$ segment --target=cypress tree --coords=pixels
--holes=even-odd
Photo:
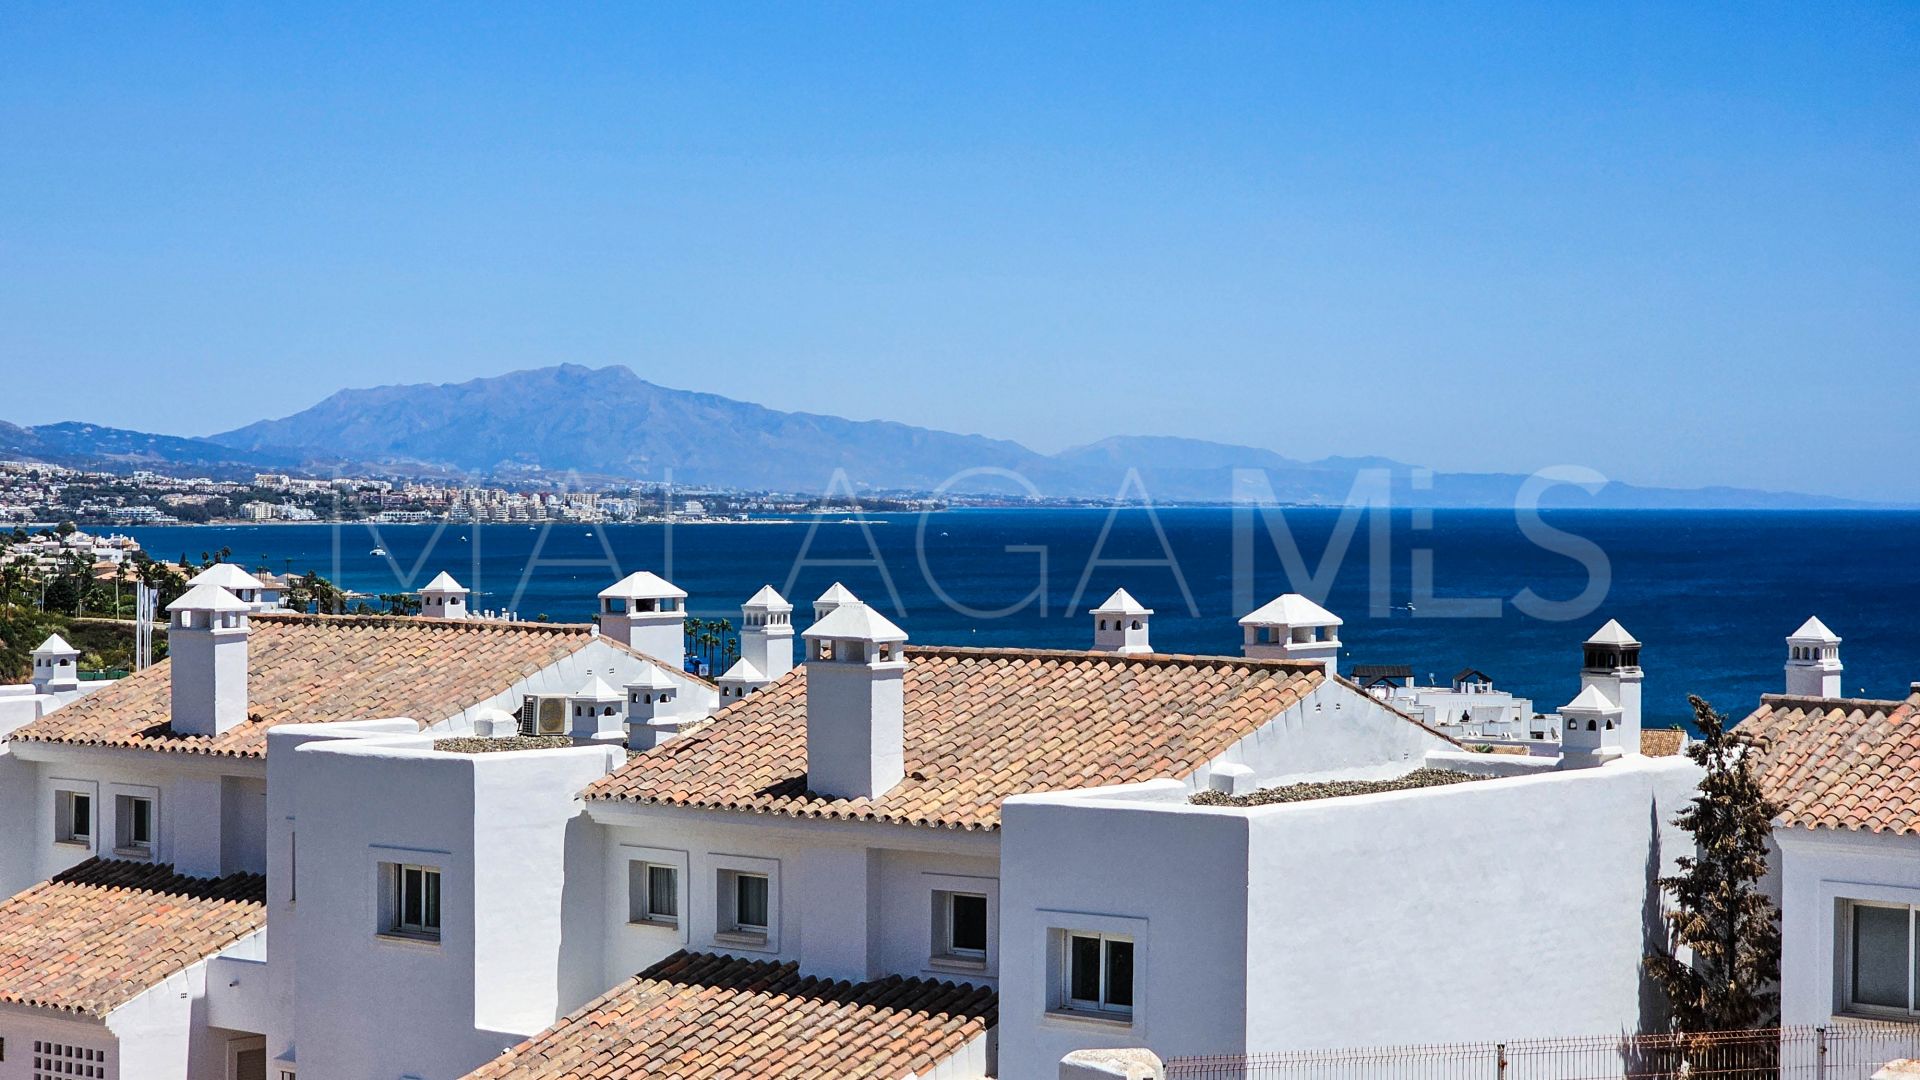
[[[1763,794],[1755,774],[1757,747],[1747,734],[1728,729],[1727,718],[1697,696],[1689,697],[1702,738],[1685,751],[1704,771],[1696,797],[1675,817],[1675,824],[1694,837],[1695,854],[1677,858],[1678,873],[1659,881],[1670,900],[1668,949],[1647,955],[1647,970],[1667,995],[1671,1031],[1683,1035],[1777,1027],[1780,932],[1775,906],[1759,885],[1768,868],[1768,843],[1777,809]],[[1687,1040],[1686,1057],[1697,1066],[1735,1049],[1721,1040]]]

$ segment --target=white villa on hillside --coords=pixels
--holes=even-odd
[[[926,647],[839,585],[818,601],[795,668],[791,603],[765,588],[742,607],[743,668],[718,686],[682,672],[685,591],[644,572],[602,591],[598,628],[460,619],[448,581],[434,617],[325,617],[268,612],[207,581],[171,607],[172,659],[20,727],[7,744],[24,792],[0,928],[0,1032],[10,1048],[53,1044],[105,1077],[319,1080],[573,1077],[589,1075],[1051,1077],[1066,1050],[1126,1044],[1184,1055],[1499,1035],[1613,1034],[1638,1024],[1650,883],[1682,845],[1667,824],[1697,777],[1691,763],[1639,754],[1638,644],[1622,631],[1588,643],[1563,759],[1473,754],[1338,674],[1338,618],[1304,597],[1285,596],[1242,619],[1243,656],[1177,656],[1152,652],[1149,610],[1122,591],[1094,611],[1087,651]],[[1484,934],[1433,933],[1433,911],[1553,912]],[[1440,785],[1275,803],[1260,791],[1288,785],[1371,781]],[[57,908],[71,951],[50,954],[34,924]],[[1390,981],[1403,1006],[1383,1013],[1372,998]],[[136,918],[143,935],[136,955],[116,944]]]

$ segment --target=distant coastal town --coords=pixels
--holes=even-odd
[[[915,512],[945,507],[947,499],[862,495],[856,507],[850,496],[819,497],[661,484],[623,484],[599,490],[572,490],[561,484],[490,485],[467,481],[438,483],[360,477],[310,478],[261,472],[246,480],[170,476],[144,469],[124,474],[82,470],[39,462],[0,459],[0,523],[26,526],[66,523],[103,526],[368,522],[383,524],[422,523],[715,523],[760,521],[772,516],[844,511]]]

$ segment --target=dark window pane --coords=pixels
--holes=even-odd
[[[440,873],[433,871],[422,871],[423,889],[423,911],[422,926],[436,931],[440,925]]]
[[[768,883],[765,877],[741,874],[736,876],[736,921],[738,925],[764,929],[768,924]]]
[[[1853,908],[1853,940],[1854,970],[1852,998],[1855,1003],[1902,1009],[1907,1008],[1908,928],[1909,917],[1907,909],[1863,906]]]
[[[955,894],[950,897],[951,911],[951,935],[950,948],[956,951],[983,952],[987,949],[987,905],[985,896]]]
[[[1072,1000],[1094,1002],[1099,1001],[1100,981],[1100,940],[1096,937],[1073,935],[1070,940],[1069,960],[1070,964],[1069,995]]]
[[[76,836],[91,836],[91,801],[90,796],[77,794],[72,797],[72,833]]]
[[[132,840],[136,843],[145,844],[151,842],[151,802],[146,799],[133,799],[131,805],[131,826]]]
[[[1133,1003],[1133,942],[1110,940],[1106,942],[1105,1002],[1109,1005],[1131,1007]]]
[[[416,868],[402,868],[400,878],[400,923],[405,926],[419,926],[421,921],[421,908],[420,871]]]
[[[648,871],[648,887],[649,915],[665,918],[677,918],[677,874],[675,868],[663,866],[649,866]]]

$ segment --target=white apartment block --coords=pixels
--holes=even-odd
[[[649,573],[605,589],[597,627],[461,619],[465,591],[436,578],[431,617],[328,617],[265,611],[208,581],[173,606],[171,660],[24,723],[6,743],[16,821],[0,913],[0,1080],[33,1076],[24,1046],[60,1046],[102,1077],[342,1080],[652,1075],[1051,1078],[1069,1050],[1141,1046],[1164,1056],[1631,1031],[1642,1021],[1641,954],[1659,916],[1657,885],[1686,841],[1670,824],[1699,775],[1688,760],[1640,754],[1640,644],[1614,622],[1583,644],[1562,756],[1476,754],[1338,674],[1338,618],[1303,597],[1283,597],[1243,619],[1242,655],[1170,656],[1151,651],[1150,610],[1122,591],[1091,613],[1086,651],[928,646],[838,585],[797,635],[788,600],[764,589],[742,606],[743,654],[755,677],[717,686],[681,670],[685,592]],[[1473,775],[1468,782],[1263,803],[1261,790],[1334,781],[1394,781],[1422,768]],[[52,897],[87,964],[60,959],[36,932]],[[129,903],[146,911],[139,959],[119,947]]]

